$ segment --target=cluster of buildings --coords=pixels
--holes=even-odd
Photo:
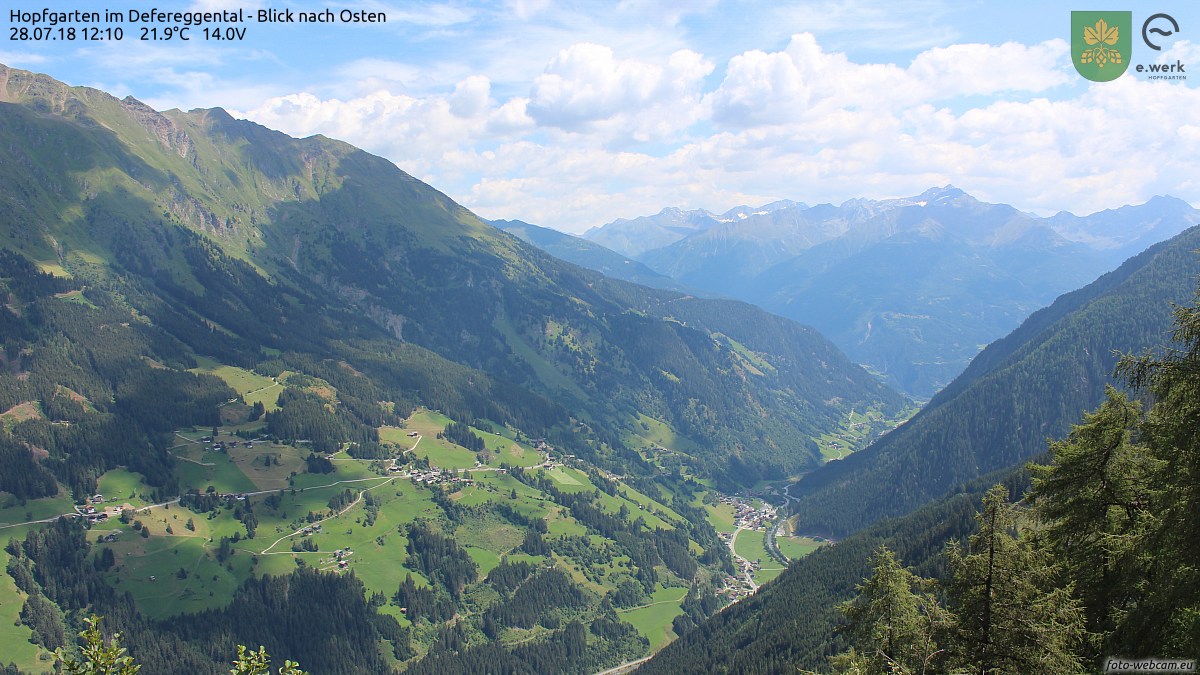
[[[348,559],[354,552],[348,547],[344,549],[338,549],[333,552],[333,555],[329,562],[336,562],[336,566],[338,570],[347,570],[349,563]]]
[[[90,523],[106,522],[109,517],[119,517],[124,510],[124,506],[118,505],[108,509],[102,507],[98,508],[105,500],[102,494],[96,494],[90,498],[86,503],[74,506],[74,511],[77,516],[85,519]]]
[[[760,569],[759,561],[750,561],[735,554],[732,560],[737,571],[735,575],[724,576],[723,585],[717,590],[717,594],[726,598],[731,602],[736,602],[755,593],[758,587],[753,578],[754,573]],[[723,532],[718,534],[726,544],[733,548],[730,544],[733,534]]]
[[[238,447],[239,441],[234,440],[228,441],[217,441],[211,436],[205,436],[200,439],[206,445],[210,445],[212,450],[220,452],[226,452],[230,449]],[[248,440],[240,443],[243,447],[250,448],[254,447],[254,441]]]
[[[743,497],[722,495],[719,499],[720,503],[730,505],[733,509],[735,526],[746,529],[757,530],[766,529],[778,516],[777,507],[765,502],[759,507],[755,507]]]
[[[428,469],[410,468],[393,465],[388,472],[396,473],[403,478],[408,478],[415,484],[447,486],[447,485],[462,486],[474,484],[474,480],[458,473],[449,473],[439,469]]]
[[[746,497],[721,495],[719,499],[720,503],[732,506],[736,530],[732,533],[720,532],[719,536],[730,549],[737,574],[727,577],[718,593],[735,602],[756,592],[758,585],[754,581],[754,574],[761,569],[761,561],[744,559],[734,551],[733,539],[741,529],[758,530],[765,530],[773,524],[778,515],[778,508],[764,501],[761,506],[755,507]]]

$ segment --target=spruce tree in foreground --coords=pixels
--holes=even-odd
[[[1140,576],[1138,603],[1122,614],[1109,645],[1114,652],[1171,657],[1196,658],[1200,653],[1200,294],[1195,304],[1174,309],[1173,344],[1156,354],[1125,355],[1117,370],[1133,388],[1149,394],[1154,403],[1136,430],[1138,439],[1154,462],[1150,467],[1147,483],[1147,520],[1135,544],[1143,554],[1131,572]]]
[[[1132,431],[1142,418],[1141,407],[1122,392],[1110,387],[1105,402],[1073,429],[1066,440],[1051,443],[1053,466],[1030,465],[1034,485],[1030,495],[1036,517],[1045,525],[1042,534],[1050,550],[1073,583],[1086,615],[1088,630],[1099,635],[1112,634],[1120,620],[1139,601],[1140,570],[1145,569],[1147,553],[1141,545],[1147,534],[1158,527],[1150,506],[1156,500],[1154,478],[1164,464],[1132,439]]]
[[[951,608],[957,618],[953,651],[954,666],[965,671],[987,675],[1037,673],[1085,673],[1079,654],[1087,636],[1080,604],[1061,583],[1062,576],[1052,556],[1037,544],[1029,533],[1019,537],[1018,507],[1008,502],[1008,489],[999,484],[988,492],[978,515],[979,531],[971,536],[965,549],[956,542],[951,543],[947,553],[951,576],[947,589]]]
[[[881,546],[872,557],[873,574],[858,586],[859,596],[839,607],[847,619],[845,629],[854,646],[848,653],[833,657],[829,663],[838,673],[893,673],[912,674],[933,672],[946,653],[938,645],[938,640],[951,625],[952,617],[936,600],[930,592],[933,582],[913,574],[901,566],[894,553],[885,546]]]

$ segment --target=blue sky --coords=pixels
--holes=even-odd
[[[913,195],[950,182],[981,198],[1044,214],[1064,210],[1084,214],[1168,193],[1200,205],[1200,8],[1185,2],[989,2],[940,0],[761,2],[627,0],[622,2],[406,2],[383,0],[158,0],[45,0],[11,3],[24,9],[217,9],[368,10],[386,13],[386,24],[247,25],[243,41],[205,42],[194,28],[189,42],[143,43],[130,23],[121,42],[9,41],[0,46],[0,62],[141,100],[159,109],[216,107],[300,137],[321,132],[383,156],[487,218],[519,219],[572,232],[673,206],[718,211],[786,198],[811,203]],[[1191,80],[1164,82],[1129,73],[1110,83],[1089,83],[1074,73],[1069,54],[1071,9],[1132,10],[1133,63],[1183,62]],[[1155,53],[1141,42],[1141,22],[1158,11],[1173,15],[1181,26]]]

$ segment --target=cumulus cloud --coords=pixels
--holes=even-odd
[[[341,98],[302,93],[276,97],[244,113],[254,120],[299,135],[324,132],[385,156],[489,218],[516,218],[573,231],[675,205],[722,211],[736,204],[758,204],[782,198],[814,202],[917,194],[930,186],[954,183],[984,199],[1007,202],[1025,210],[1090,212],[1166,193],[1200,201],[1196,157],[1200,157],[1200,95],[1184,83],[1150,82],[1127,77],[1108,83],[1085,84],[1071,71],[1065,42],[942,45],[919,52],[907,63],[860,63],[822,46],[812,34],[797,34],[779,51],[744,50],[718,67],[701,53],[684,49],[657,57],[628,58],[603,43],[578,43],[559,50],[519,95],[498,95],[494,80],[479,73],[459,77],[454,87],[428,93],[401,93],[396,85]],[[1188,54],[1193,47],[1180,41],[1172,53]]]
[[[487,126],[488,131],[498,134],[507,134],[519,131],[532,129],[535,125],[534,120],[527,114],[528,98],[514,98],[505,103],[490,114]]]
[[[456,116],[468,118],[475,117],[486,113],[489,107],[490,91],[490,81],[486,76],[474,75],[458,83],[450,100],[450,109]]]
[[[961,44],[930,49],[918,55],[907,70],[908,80],[923,87],[928,98],[947,98],[956,96],[983,95],[1009,91],[1040,92],[1068,82],[1069,73],[1069,44],[1063,40],[1055,39],[1031,46],[1010,42],[998,46],[983,44]]]
[[[921,103],[966,96],[1004,92],[1039,92],[1067,82],[1065,59],[1069,47],[1059,39],[1029,47],[1015,43],[1001,45],[965,44],[930,49],[919,54],[906,69],[892,64],[859,64],[850,61],[844,54],[825,51],[811,33],[794,35],[785,49],[776,53],[748,52],[731,59],[722,84],[710,95],[714,121],[732,127],[803,122],[840,110],[873,110],[892,111]]]
[[[550,61],[545,72],[534,80],[526,111],[539,125],[580,132],[596,122],[609,122],[623,118],[642,132],[652,129],[660,134],[687,125],[694,119],[694,109],[700,100],[699,86],[714,66],[699,54],[689,50],[676,51],[662,64],[617,59],[609,46],[581,42],[563,50]]]

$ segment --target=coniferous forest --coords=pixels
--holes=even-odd
[[[1196,559],[1197,470],[1200,466],[1200,332],[1200,305],[1176,308],[1172,343],[1157,353],[1125,356],[1117,369],[1137,399],[1116,389],[1064,439],[1051,443],[1049,463],[1029,465],[1032,485],[1019,502],[1010,502],[1007,490],[999,486],[986,494],[973,532],[964,544],[952,541],[944,554],[948,570],[942,579],[927,579],[908,572],[886,546],[875,552],[872,574],[858,587],[859,596],[842,606],[850,649],[829,661],[835,670],[862,672],[1083,672],[1103,670],[1106,657],[1194,659],[1200,651],[1200,587],[1196,569],[1185,561]]]

